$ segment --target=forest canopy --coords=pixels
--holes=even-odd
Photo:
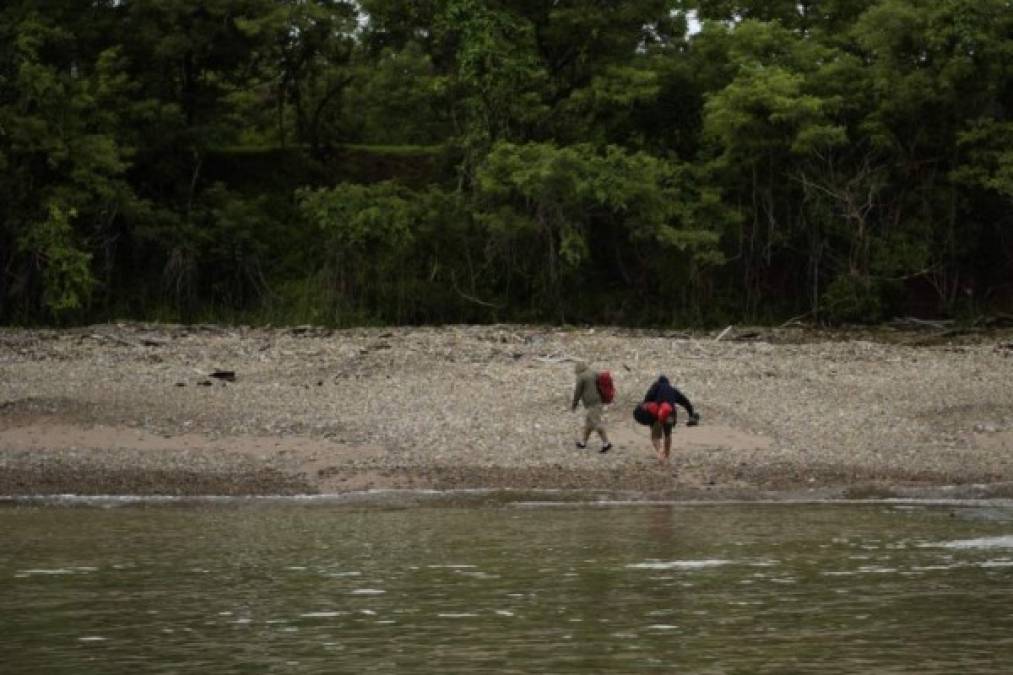
[[[664,325],[748,321],[877,322],[898,314],[960,317],[1013,310],[1013,0],[833,0],[745,2],[714,0],[7,0],[0,11],[0,323],[68,324],[117,318],[338,325],[520,321]]]

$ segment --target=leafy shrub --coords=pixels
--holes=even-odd
[[[833,323],[874,323],[884,319],[887,306],[883,285],[871,279],[851,274],[845,274],[834,279],[822,295],[822,304],[826,311],[825,317]]]

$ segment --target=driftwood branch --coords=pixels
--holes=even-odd
[[[578,360],[574,357],[565,354],[563,355],[552,355],[537,357],[534,360],[544,363],[551,364],[555,364],[567,362],[574,362]]]
[[[125,339],[111,335],[99,333],[93,333],[88,336],[89,338],[101,341],[109,341],[123,346],[134,347],[138,345]]]
[[[791,318],[779,326],[779,328],[785,328],[789,326],[796,325],[800,324],[801,320],[811,315],[813,311],[810,311]]]
[[[897,327],[920,328],[929,328],[937,330],[946,330],[953,326],[953,320],[927,320],[914,317],[896,317],[889,323]]]
[[[502,310],[504,306],[487,301],[481,299],[462,290],[457,284],[455,275],[452,274],[450,279],[452,287],[457,294],[464,299],[475,304],[492,309],[498,310]]]

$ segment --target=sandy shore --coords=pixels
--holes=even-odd
[[[332,331],[309,328],[281,329],[116,325],[59,331],[0,329],[0,495],[72,494],[282,494],[343,492],[383,488],[533,488],[625,492],[652,497],[701,498],[919,496],[1013,496],[1013,348],[1008,333],[949,338],[918,333],[832,336],[789,329],[700,334],[508,326]],[[631,409],[658,372],[666,372],[703,413],[701,427],[677,427],[673,466],[658,467],[644,429],[632,422]],[[580,416],[568,411],[574,357],[613,371],[620,395],[607,416],[616,446],[608,455],[573,447]]]

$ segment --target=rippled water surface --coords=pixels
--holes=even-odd
[[[1013,510],[1000,506],[910,506],[891,504],[781,505],[551,505],[480,502],[400,506],[284,501],[239,501],[216,503],[9,504],[0,508],[0,672],[9,673],[439,672],[950,673],[1008,673],[1013,659]]]

